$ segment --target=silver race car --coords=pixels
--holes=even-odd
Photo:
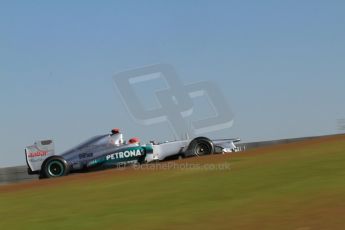
[[[192,139],[159,143],[152,142],[148,144],[140,144],[139,138],[132,138],[127,142],[123,140],[123,136],[118,129],[113,129],[111,134],[96,136],[73,148],[61,154],[56,155],[53,140],[48,140],[36,141],[33,145],[25,148],[25,155],[29,174],[37,174],[42,178],[51,178],[64,176],[74,172],[98,170],[107,168],[132,164],[139,164],[178,158],[207,155],[216,153],[231,152],[237,152],[238,150],[234,143],[239,141],[239,139],[233,139],[211,140],[205,137],[199,137]]]

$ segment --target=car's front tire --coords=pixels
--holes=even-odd
[[[215,148],[213,142],[209,139],[205,137],[197,137],[199,138],[195,138],[190,144],[187,151],[189,156],[196,156],[209,155],[214,153],[215,152]]]
[[[65,176],[69,173],[69,167],[67,161],[60,156],[53,156],[48,158],[47,158],[42,165],[41,171],[40,174],[40,178],[54,178],[58,177]]]

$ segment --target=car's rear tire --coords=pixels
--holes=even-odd
[[[205,137],[197,137],[199,138],[195,138],[190,144],[188,148],[188,156],[196,156],[209,155],[214,153],[215,152],[215,148],[213,142],[209,139]]]
[[[40,178],[54,178],[58,177],[65,176],[69,173],[69,167],[67,161],[60,156],[53,156],[48,158],[43,162],[40,174]]]

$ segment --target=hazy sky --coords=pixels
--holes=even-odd
[[[170,1],[22,1],[0,1],[0,100],[1,106],[0,129],[1,146],[0,155],[0,167],[25,164],[23,148],[38,139],[54,138],[58,153],[91,136],[108,132],[112,127],[121,127],[127,137],[138,136],[145,140],[156,138],[162,140],[171,138],[171,133],[164,125],[151,127],[139,125],[132,120],[120,99],[112,79],[115,73],[133,68],[159,63],[167,63],[174,66],[184,84],[207,80],[217,83],[228,100],[235,117],[233,128],[205,135],[213,137],[240,137],[245,141],[262,140],[337,133],[337,119],[345,118],[345,13],[345,1],[219,1],[184,0]]]

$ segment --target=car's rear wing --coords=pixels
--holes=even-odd
[[[40,171],[42,164],[44,160],[51,156],[55,154],[54,142],[51,140],[44,140],[40,141],[36,141],[32,146],[25,147],[25,155],[27,164],[30,172],[34,173]]]

